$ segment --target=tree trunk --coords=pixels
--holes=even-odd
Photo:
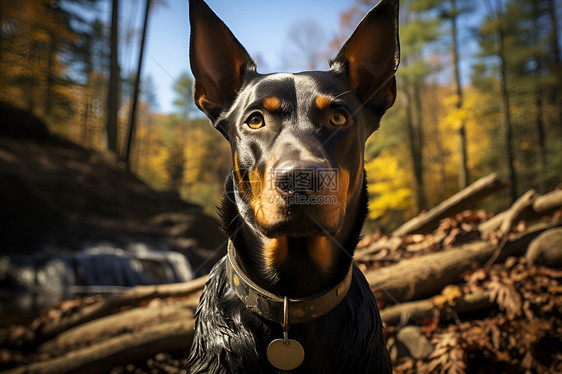
[[[417,152],[417,164],[416,177],[418,184],[418,197],[420,211],[427,208],[427,202],[425,194],[425,188],[423,176],[423,129],[423,121],[421,96],[422,80],[416,79],[414,86],[414,97],[413,97],[416,108],[415,109],[416,118],[415,123],[415,137]]]
[[[23,85],[27,93],[25,96],[25,109],[29,112],[38,115],[35,111],[36,105],[36,92],[38,84],[35,77],[36,73],[36,69],[30,64],[24,64],[23,68],[26,72]],[[38,52],[39,48],[32,44],[31,44],[28,51],[22,52],[26,55],[25,58],[29,61],[35,61],[39,60]]]
[[[540,55],[536,55],[535,58],[536,67],[534,72],[535,92],[535,121],[537,129],[538,156],[539,188],[540,192],[544,192],[547,166],[547,155],[545,141],[545,133],[543,119],[543,89],[541,80],[542,76],[542,59]],[[536,2],[533,2],[533,36],[536,46],[540,43],[538,30],[540,30],[538,19],[540,16],[540,11]]]
[[[144,22],[139,55],[137,70],[132,101],[129,124],[129,130],[128,130],[124,153],[122,159],[126,164],[128,169],[130,169],[130,156],[132,140],[135,134],[136,128],[136,110],[138,102],[142,65],[148,20],[151,0],[146,0],[146,4]]]
[[[47,60],[46,83],[46,87],[44,92],[43,109],[43,114],[47,119],[51,115],[53,102],[53,95],[54,75],[53,68],[55,56],[56,52],[54,42],[55,36],[50,33],[49,37],[50,41],[47,53]]]
[[[120,307],[133,305],[142,301],[157,297],[164,298],[177,296],[178,297],[189,295],[198,290],[202,290],[209,276],[204,276],[186,283],[145,286],[137,286],[124,293],[111,296],[101,302],[82,308],[79,312],[75,313],[56,322],[45,324],[41,330],[39,339],[44,341],[53,337],[71,328],[79,325],[107,315],[111,313]]]
[[[152,140],[151,142],[152,134],[152,114],[149,106],[147,104],[147,131],[145,143],[144,147],[145,149],[145,158],[146,162],[143,163],[145,170],[146,174],[150,172],[150,165],[149,161],[151,160],[151,148]]]
[[[433,137],[434,147],[436,150],[436,160],[430,160],[430,164],[435,163],[438,165],[439,185],[434,193],[438,198],[437,202],[445,199],[447,195],[446,159],[447,157],[444,150],[442,137],[439,125],[439,117],[437,112],[441,104],[440,99],[434,99],[428,105],[428,117],[431,124],[433,132],[431,136]],[[438,92],[438,83],[434,81],[432,83],[432,96],[436,97],[436,93]]]
[[[112,11],[111,34],[110,59],[110,73],[108,93],[107,104],[106,125],[107,145],[107,149],[112,152],[117,153],[117,128],[119,100],[119,84],[120,76],[118,60],[118,18],[119,0],[112,0]]]
[[[416,202],[418,211],[425,209],[425,198],[423,188],[422,159],[421,151],[419,147],[419,137],[414,120],[414,100],[412,96],[411,87],[406,87],[405,91],[407,98],[407,118],[406,122],[410,144],[410,149],[416,186]]]
[[[456,4],[456,0],[451,0],[451,22],[452,44],[451,52],[452,52],[457,101],[456,104],[456,109],[459,110],[463,107],[463,96],[460,75],[460,67],[457,37],[458,39],[457,24],[457,18],[458,16]],[[469,173],[468,169],[466,137],[465,121],[463,116],[461,120],[460,126],[458,130],[459,138],[459,152],[460,156],[459,171],[459,188],[462,189],[468,186],[469,180]]]
[[[555,87],[555,96],[558,112],[558,126],[561,131],[562,129],[562,93],[560,88],[562,87],[562,70],[561,55],[559,45],[559,40],[558,19],[555,0],[548,0],[548,10],[551,26],[551,50],[554,58],[553,67],[553,71],[556,72],[557,85]]]
[[[525,256],[529,264],[542,265],[554,268],[559,268],[562,264],[562,228],[554,228],[543,233],[531,242],[526,252]]]
[[[124,366],[131,363],[136,363],[145,361],[147,357],[151,357],[161,352],[169,352],[188,351],[194,334],[194,319],[187,319],[178,321],[168,322],[134,330],[111,338],[90,346],[69,352],[65,355],[8,370],[3,373],[8,374],[51,373],[108,373],[113,366]]]
[[[524,210],[518,213],[518,220],[525,220],[530,222],[551,214],[562,207],[562,189],[558,188],[550,192],[532,199],[532,205]],[[482,223],[478,226],[478,230],[484,235],[489,234],[499,229],[506,220],[508,216],[514,217],[513,211],[513,206],[507,210],[496,215],[490,219]],[[519,200],[522,201],[530,196],[523,195]],[[509,218],[513,221],[515,218]]]
[[[37,351],[40,353],[45,353],[52,357],[62,355],[74,350],[80,349],[94,344],[102,340],[106,340],[119,335],[126,331],[134,331],[161,324],[174,321],[187,321],[193,318],[193,309],[197,306],[197,302],[190,304],[180,302],[169,304],[163,303],[156,306],[141,307],[135,308],[100,318],[90,322],[79,325],[62,333],[55,338],[40,345]]]
[[[82,145],[89,149],[89,142],[88,131],[89,115],[91,103],[91,96],[87,93],[84,102],[83,123],[82,125],[81,140]]]
[[[512,204],[517,198],[518,182],[514,164],[512,127],[510,111],[510,99],[507,84],[507,66],[504,42],[505,44],[504,24],[503,15],[498,15],[498,19],[503,23],[498,26],[498,43],[499,41],[498,56],[500,59],[500,79],[502,102],[501,108],[502,116],[502,126],[504,138],[505,154],[508,171],[508,179],[511,184],[510,189],[510,196]]]
[[[421,300],[417,301],[402,303],[398,305],[393,305],[383,309],[380,312],[382,320],[388,325],[406,324],[410,321],[421,321],[426,318],[431,318],[435,317],[437,311],[440,319],[445,321],[453,318],[454,313],[461,314],[487,309],[495,304],[489,301],[489,292],[485,291],[475,293],[467,294],[456,300],[454,306],[442,309],[438,309],[432,299]]]

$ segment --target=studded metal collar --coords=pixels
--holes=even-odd
[[[237,263],[233,244],[229,240],[226,267],[227,276],[231,287],[239,298],[245,305],[249,309],[260,316],[274,322],[284,324],[284,297],[276,295],[260,287],[250,279],[242,270]],[[344,279],[334,287],[330,289],[305,298],[293,299],[289,299],[288,308],[288,321],[289,325],[303,323],[313,320],[329,312],[337,306],[343,299],[346,295],[351,285],[353,264],[351,265]]]

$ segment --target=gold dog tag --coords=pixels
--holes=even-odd
[[[284,339],[274,339],[269,345],[267,349],[267,357],[270,363],[275,367],[281,370],[292,370],[300,366],[304,359],[304,350],[302,346],[298,341],[289,338],[285,344]]]
[[[304,350],[302,346],[298,341],[288,338],[289,322],[289,298],[285,295],[283,303],[283,321],[282,325],[283,331],[283,339],[274,339],[269,345],[267,349],[267,357],[270,363],[275,367],[281,370],[292,370],[300,366],[304,359]]]

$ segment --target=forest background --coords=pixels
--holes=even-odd
[[[370,196],[368,227],[389,230],[425,209],[430,208],[483,175],[495,171],[512,185],[500,198],[486,202],[488,210],[499,211],[531,187],[545,193],[561,182],[562,160],[562,130],[561,1],[554,0],[402,0],[400,17],[401,65],[397,76],[398,96],[396,104],[384,117],[379,131],[369,139],[366,150],[366,165]],[[167,5],[162,1],[146,1],[144,30],[126,25],[126,15],[118,16],[119,0],[9,0],[0,2],[0,100],[31,112],[46,122],[51,130],[88,148],[102,152],[155,188],[176,191],[183,199],[200,204],[213,216],[223,191],[223,182],[232,167],[228,144],[197,111],[192,100],[192,78],[187,71],[174,79],[174,113],[158,114],[158,99],[151,76],[139,76],[142,58],[128,71],[115,51],[131,42],[142,45],[150,12]],[[288,31],[293,54],[301,57],[299,69],[313,70],[334,55],[362,17],[377,1],[357,0],[341,15],[339,35],[323,44],[317,41],[327,37],[313,21]]]

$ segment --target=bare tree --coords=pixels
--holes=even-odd
[[[139,55],[136,78],[135,80],[129,122],[129,129],[127,133],[127,137],[123,154],[122,159],[126,164],[129,169],[131,164],[129,162],[132,139],[134,136],[136,128],[136,110],[138,102],[140,84],[140,80],[146,35],[148,23],[148,18],[151,4],[151,0],[146,0],[146,4],[144,22],[142,35]]]
[[[119,0],[112,0],[112,11],[111,34],[110,61],[110,74],[108,95],[107,102],[106,132],[107,134],[107,149],[115,153],[117,152],[117,119],[119,104],[119,86],[120,76],[118,60],[118,20]]]
[[[456,108],[461,109],[463,105],[463,94],[460,75],[458,44],[458,32],[457,25],[460,12],[457,7],[456,0],[450,0],[450,12],[449,17],[451,24],[451,31],[452,43],[451,50],[452,54],[457,98]],[[458,131],[460,143],[459,146],[460,159],[459,170],[459,186],[461,189],[467,187],[469,182],[469,176],[467,156],[467,147],[465,123],[464,119],[461,119],[461,123]]]
[[[510,185],[510,196],[512,201],[517,200],[517,176],[515,168],[515,163],[513,151],[513,128],[510,110],[510,97],[507,84],[507,62],[505,46],[505,26],[505,11],[503,2],[500,0],[487,0],[485,3],[488,9],[489,19],[490,24],[494,25],[497,43],[496,55],[499,60],[500,86],[502,102],[501,103],[502,125],[505,147],[505,154]]]
[[[560,92],[560,87],[562,87],[562,60],[560,48],[559,33],[557,11],[555,0],[547,0],[547,7],[550,20],[551,32],[550,41],[553,58],[553,69],[556,73],[557,85],[555,86],[559,89],[556,89],[555,100],[557,100],[558,116],[558,125],[562,130],[562,95]]]
[[[293,53],[289,53],[292,57],[290,64],[309,70],[314,70],[322,68],[322,64],[326,59],[327,40],[325,31],[314,19],[310,19],[293,24],[288,34],[288,37]]]

